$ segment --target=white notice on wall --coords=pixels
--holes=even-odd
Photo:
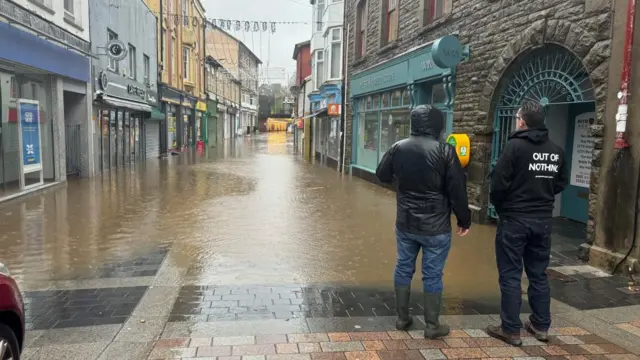
[[[576,116],[573,143],[570,180],[570,185],[589,188],[591,172],[592,153],[594,145],[594,138],[588,135],[589,126],[593,124],[595,119],[595,113],[586,113]]]

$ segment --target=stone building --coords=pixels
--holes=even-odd
[[[447,133],[464,133],[470,137],[470,162],[467,167],[469,200],[476,222],[490,221],[495,215],[489,201],[488,180],[491,169],[515,124],[514,115],[521,102],[526,99],[542,102],[547,110],[547,122],[552,140],[564,147],[569,163],[570,183],[566,191],[557,197],[555,216],[572,220],[584,232],[585,248],[599,249],[598,254],[610,251],[626,254],[631,242],[634,198],[621,196],[616,188],[621,183],[635,184],[637,174],[618,175],[614,168],[615,115],[617,104],[626,1],[598,0],[355,0],[345,2],[345,37],[348,43],[347,59],[346,156],[343,170],[374,181],[375,167],[388,147],[409,134],[409,110],[416,105],[430,103],[447,113]],[[461,45],[461,61],[452,68],[441,67],[436,40],[455,36]],[[614,219],[605,220],[607,214],[614,214],[619,201],[624,201],[628,210],[624,218],[616,220],[621,226],[608,225]],[[629,160],[631,165],[627,173],[638,167],[638,161]],[[616,254],[609,254],[605,258],[617,258]]]

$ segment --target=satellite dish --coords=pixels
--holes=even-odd
[[[124,43],[119,40],[115,39],[108,42],[106,46],[107,51],[107,55],[112,59],[117,61],[122,60],[126,57],[128,52],[126,47]]]

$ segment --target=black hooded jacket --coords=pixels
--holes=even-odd
[[[565,188],[567,182],[565,164],[564,152],[561,148],[548,138],[548,132],[546,128],[515,131],[510,137],[491,174],[490,200],[500,217],[551,217],[554,208],[555,196]]]
[[[411,136],[394,144],[384,155],[377,169],[376,174],[379,180],[384,183],[397,182],[397,213],[396,226],[399,230],[418,235],[438,235],[451,232],[451,210],[455,213],[460,227],[469,228],[471,224],[466,187],[466,178],[454,148],[440,139],[444,126],[443,113],[429,105],[415,107],[411,114]]]

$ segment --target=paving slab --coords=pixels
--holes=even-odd
[[[309,332],[309,328],[305,319],[293,319],[289,321],[277,319],[270,319],[266,320],[223,321],[216,322],[196,323],[179,322],[167,323],[161,337],[167,339],[179,337],[184,338],[192,338],[190,337],[202,338],[218,336],[244,336],[248,334],[259,335],[296,333]]]
[[[142,343],[124,342],[117,341],[109,344],[98,358],[98,360],[112,360],[116,359],[139,360],[145,360],[149,355],[154,344],[153,342],[140,342]]]
[[[632,306],[627,306],[612,308],[592,310],[585,311],[585,313],[603,320],[610,323],[623,323],[627,322],[640,320],[640,305],[630,305]]]
[[[589,332],[585,329],[577,327],[557,328],[557,333],[577,335],[551,336],[548,344],[538,342],[528,334],[523,333],[524,344],[521,348],[509,346],[505,343],[490,337],[481,329],[453,330],[450,335],[442,340],[412,339],[412,334],[398,331],[378,332],[320,333],[286,334],[289,344],[279,343],[284,339],[278,336],[260,337],[260,344],[238,344],[255,340],[252,336],[235,338],[223,337],[214,337],[208,341],[198,341],[195,347],[192,341],[183,338],[165,339],[157,342],[148,360],[180,357],[190,360],[200,359],[235,360],[273,359],[278,360],[296,360],[300,359],[327,360],[373,359],[378,360],[435,360],[481,358],[532,360],[552,359],[601,360],[638,360],[631,352]],[[225,344],[229,345],[210,346],[211,343]]]
[[[123,325],[102,325],[100,326],[83,327],[59,329],[55,329],[43,331],[38,338],[33,341],[30,346],[35,347],[42,347],[51,345],[70,344],[77,344],[111,342]]]
[[[151,286],[146,292],[134,310],[131,316],[142,317],[168,317],[173,306],[179,290],[179,287],[175,286]]]
[[[82,343],[74,344],[52,345],[48,345],[41,348],[34,354],[27,359],[32,360],[92,360],[97,358],[109,344],[109,342],[99,342],[97,343]]]
[[[559,314],[558,316],[586,330],[628,350],[633,353],[640,354],[640,337],[636,336],[631,333],[617,327],[601,319],[584,312],[570,312],[568,313]]]
[[[116,341],[125,342],[133,342],[135,343],[155,341],[159,339],[164,327],[166,320],[164,317],[137,317],[131,316],[122,327],[115,339]]]

